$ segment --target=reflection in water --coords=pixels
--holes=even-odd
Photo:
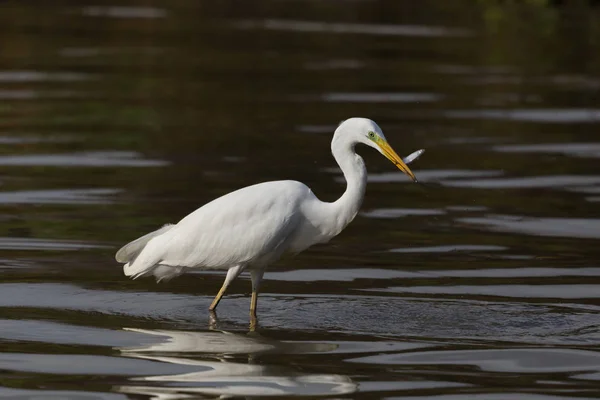
[[[220,331],[197,332],[187,331],[129,329],[125,330],[161,337],[162,341],[142,347],[127,347],[119,349],[124,356],[173,364],[189,369],[189,372],[169,375],[154,375],[132,378],[132,385],[124,385],[114,388],[121,393],[150,395],[157,399],[172,399],[187,398],[192,394],[231,396],[236,395],[253,396],[286,395],[320,396],[338,394],[348,394],[357,391],[357,386],[348,376],[333,374],[307,374],[289,367],[259,363],[256,358],[262,354],[275,353],[284,357],[291,354],[328,352],[336,349],[337,345],[324,343],[303,343],[285,342],[266,338],[254,332],[243,334]],[[247,362],[241,362],[240,356],[247,356]]]
[[[103,393],[98,392],[71,390],[41,390],[43,389],[34,390],[7,388],[3,387],[0,394],[0,398],[6,399],[23,400],[60,400],[64,399],[77,400],[124,400],[120,394]]]

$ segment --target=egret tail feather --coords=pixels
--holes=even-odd
[[[175,225],[171,224],[166,224],[158,230],[151,232],[129,243],[124,246],[117,252],[115,257],[117,262],[123,263],[127,263],[132,264],[135,259],[151,239],[160,235],[166,232],[171,229]]]

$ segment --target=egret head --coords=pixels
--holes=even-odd
[[[377,150],[407,175],[415,182],[418,181],[413,173],[388,143],[380,127],[372,120],[365,118],[351,118],[341,122],[335,132],[334,137],[344,137],[356,143],[362,143]]]

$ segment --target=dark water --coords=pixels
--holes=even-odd
[[[586,1],[292,1],[52,2],[12,0],[0,2],[0,321],[0,398],[37,399],[179,399],[270,395],[373,399],[548,399],[600,397],[600,138],[600,10]],[[361,148],[371,174],[363,211],[337,239],[290,259],[284,259],[266,276],[256,332],[248,330],[249,279],[238,279],[220,306],[217,321],[210,321],[207,308],[221,284],[223,274],[192,274],[159,286],[151,280],[127,281],[112,256],[120,245],[167,222],[174,222],[210,199],[248,184],[274,179],[297,179],[307,183],[322,200],[334,200],[344,189],[342,178],[329,152],[329,140],[339,120],[361,115],[378,121],[392,145],[404,156],[421,147],[428,151],[412,168],[424,184],[415,185],[375,152]]]

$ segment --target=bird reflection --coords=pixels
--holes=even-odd
[[[357,386],[348,376],[335,374],[312,374],[296,370],[286,366],[257,363],[257,355],[276,354],[284,358],[288,355],[295,354],[329,352],[336,349],[337,345],[328,343],[286,342],[267,338],[254,331],[244,334],[215,330],[198,332],[189,331],[132,329],[125,328],[125,330],[153,336],[160,340],[154,343],[138,347],[117,348],[123,356],[177,365],[186,372],[169,375],[153,375],[131,378],[131,384],[114,387],[120,393],[145,395],[162,400],[186,399],[193,395],[240,396],[294,395],[317,396],[348,394],[357,391]]]

